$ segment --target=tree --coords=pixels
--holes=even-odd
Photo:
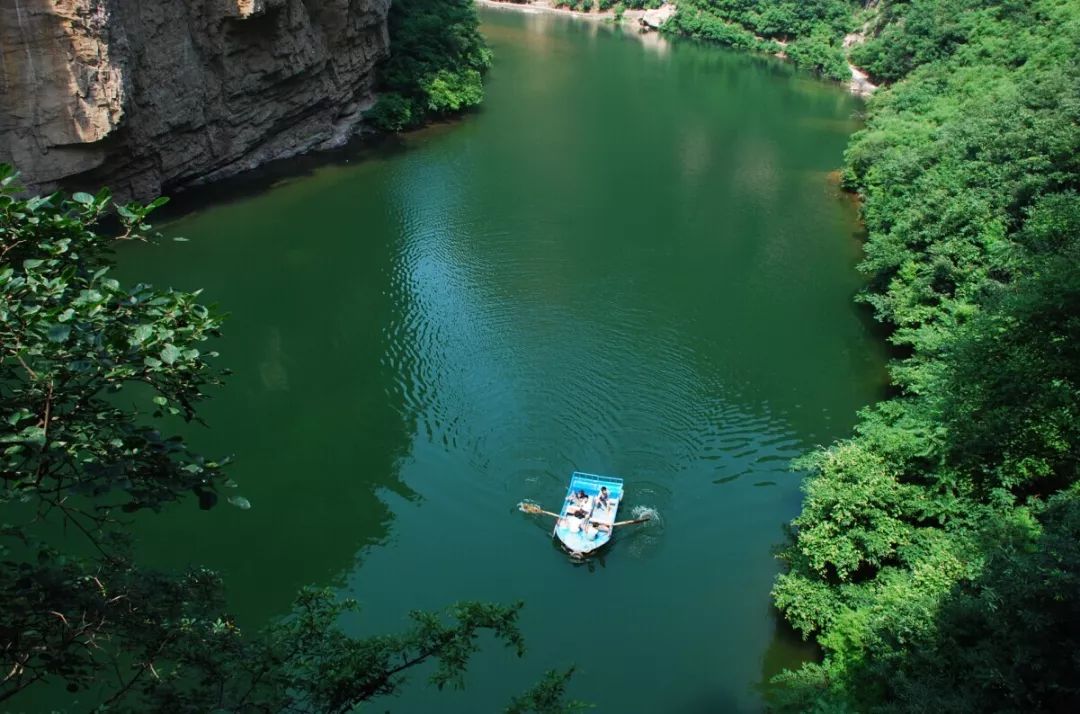
[[[843,49],[843,37],[856,25],[853,15],[855,3],[847,0],[687,0],[679,3],[678,13],[665,25],[665,30],[738,48],[775,53],[782,51],[794,63],[833,79],[846,82],[850,77]]]
[[[782,558],[787,567],[774,586],[774,600],[794,626],[823,646],[824,660],[779,676],[778,707],[795,711],[1070,711],[1080,707],[1076,651],[1080,613],[1077,491],[1080,481],[1080,107],[1080,5],[1075,0],[995,3],[978,0],[920,0],[880,4],[876,36],[858,54],[880,77],[901,80],[872,99],[866,129],[854,136],[846,156],[848,185],[860,192],[868,235],[863,269],[871,279],[862,299],[872,306],[899,350],[891,368],[894,396],[864,411],[853,437],[804,459],[806,499]]]
[[[420,126],[428,120],[460,112],[479,105],[483,98],[482,76],[491,65],[492,54],[479,30],[479,20],[471,0],[399,0],[391,5],[387,26],[391,39],[392,53],[378,68],[380,99],[366,116],[378,128],[385,131],[399,131]]]
[[[501,606],[466,601],[440,614],[416,612],[406,633],[355,639],[338,630],[337,621],[357,604],[337,601],[328,590],[307,589],[299,595],[291,615],[258,634],[242,633],[226,611],[219,576],[203,568],[176,575],[153,571],[132,562],[124,514],[147,509],[158,511],[193,494],[201,508],[212,508],[232,484],[225,473],[226,460],[206,458],[154,426],[167,416],[196,421],[205,386],[222,381],[206,342],[220,333],[221,317],[198,301],[199,294],[157,289],[141,284],[128,288],[109,276],[111,240],[100,231],[112,206],[108,192],[17,199],[16,175],[10,167],[0,166],[0,501],[4,513],[0,545],[0,703],[42,682],[62,682],[71,693],[89,689],[108,710],[139,711],[344,712],[367,700],[395,692],[407,671],[425,662],[436,663],[431,679],[437,686],[461,686],[463,673],[484,631],[521,654],[524,644],[516,623],[520,604]],[[115,206],[118,240],[145,239],[153,234],[147,218],[165,199],[147,205]],[[49,539],[60,527],[80,533],[87,548],[56,548]],[[561,688],[556,697],[538,701],[560,708]]]

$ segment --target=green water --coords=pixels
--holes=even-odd
[[[475,660],[464,692],[436,693],[417,676],[402,696],[380,702],[372,711],[491,712],[552,667],[579,666],[572,693],[607,713],[753,711],[762,707],[761,681],[812,652],[779,627],[767,594],[778,567],[770,553],[800,505],[799,475],[787,471],[788,458],[847,433],[856,410],[879,395],[883,354],[850,299],[858,288],[855,209],[828,179],[856,122],[856,100],[777,61],[683,43],[669,44],[559,17],[484,10],[484,29],[498,57],[482,112],[378,148],[352,150],[321,166],[290,164],[291,178],[240,197],[226,193],[166,228],[191,242],[130,250],[121,256],[126,277],[195,288],[232,315],[219,350],[235,375],[203,412],[210,427],[192,438],[205,453],[236,455],[233,476],[254,508],[198,512],[192,503],[140,523],[145,558],[163,565],[203,563],[222,570],[240,623],[253,628],[284,612],[299,586],[329,583],[364,603],[363,617],[347,626],[365,634],[400,629],[410,608],[439,608],[458,599],[525,600],[522,622],[530,650],[524,660],[492,647]],[[585,565],[573,565],[551,544],[548,521],[514,510],[523,497],[556,507],[574,468],[627,479],[626,513],[635,505],[658,508],[663,524],[622,531],[605,555]]]

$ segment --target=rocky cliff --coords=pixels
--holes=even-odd
[[[118,196],[145,199],[166,191],[231,175],[272,159],[339,145],[356,133],[362,111],[371,105],[375,65],[388,51],[386,22],[389,0],[0,0],[0,160],[16,165],[29,189],[43,190],[58,186],[88,188],[109,185]]]

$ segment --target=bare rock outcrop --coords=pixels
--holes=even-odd
[[[665,3],[658,8],[647,10],[643,13],[639,19],[639,24],[643,31],[656,31],[660,30],[663,24],[675,14],[676,8],[674,5]]]
[[[0,161],[16,164],[30,190],[46,190],[56,186],[91,188],[107,184],[120,196],[146,199],[159,193],[235,174],[269,160],[340,145],[358,130],[362,113],[373,101],[374,66],[388,51],[386,17],[390,0],[0,0]]]

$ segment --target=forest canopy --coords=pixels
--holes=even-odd
[[[667,31],[742,49],[783,54],[797,64],[837,80],[846,80],[850,77],[843,45],[844,37],[858,26],[853,12],[857,4],[847,0],[686,0],[678,3],[678,13],[663,27]]]
[[[781,555],[786,567],[772,591],[777,605],[794,627],[822,644],[824,660],[778,677],[777,705],[795,710],[914,711],[1068,711],[1080,705],[1080,356],[1080,3],[1069,1],[918,0],[877,4],[857,18],[868,38],[850,52],[852,60],[889,85],[869,102],[866,128],[854,136],[845,156],[845,183],[862,197],[867,236],[863,264],[870,283],[862,298],[890,329],[897,356],[890,369],[897,395],[864,411],[854,437],[804,457],[799,465],[810,470],[802,514],[793,522],[791,543]]]

